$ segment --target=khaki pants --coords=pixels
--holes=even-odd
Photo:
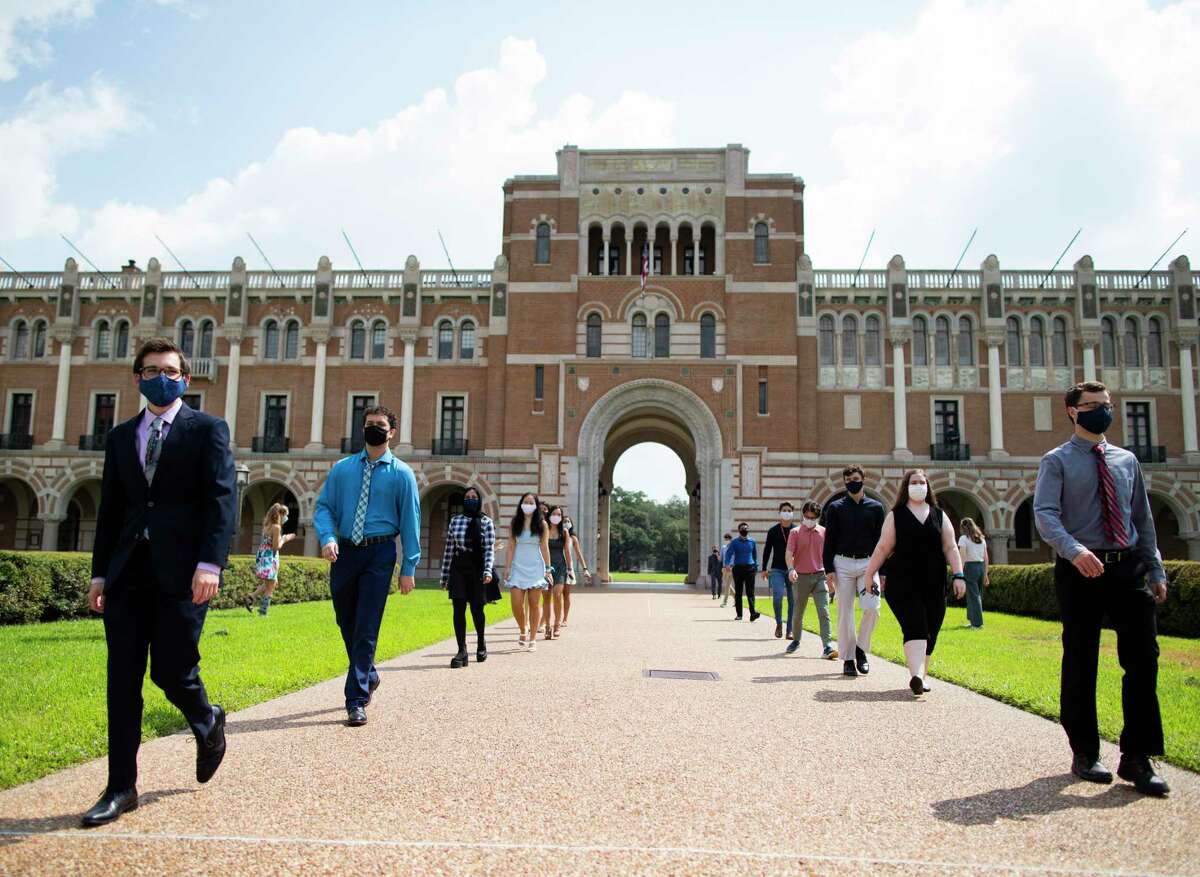
[[[854,660],[856,647],[861,648],[864,653],[869,651],[872,634],[880,613],[881,595],[871,593],[865,576],[869,558],[850,558],[838,555],[835,559],[836,583],[836,597],[839,617],[838,622],[838,647],[843,660]],[[856,637],[854,600],[857,598],[862,610],[861,622]]]
[[[817,611],[821,640],[824,648],[832,647],[831,625],[828,593],[824,573],[800,573],[793,586],[795,599],[793,613],[790,623],[794,641],[799,641],[801,637],[803,620],[808,600],[811,594]]]

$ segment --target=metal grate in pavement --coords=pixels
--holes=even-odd
[[[707,671],[648,669],[642,672],[648,678],[656,678],[705,681],[718,681],[720,677],[716,672]]]

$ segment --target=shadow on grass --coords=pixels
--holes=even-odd
[[[966,826],[991,825],[1003,820],[1025,821],[1032,817],[1046,815],[1074,808],[1093,809],[1111,809],[1131,805],[1140,797],[1127,786],[1113,786],[1098,795],[1067,794],[1068,787],[1083,782],[1069,773],[1037,779],[1018,787],[997,789],[969,796],[935,802],[932,806],[934,815],[940,820]]]
[[[67,830],[80,829],[80,817],[95,801],[81,801],[78,812],[52,816],[5,818],[0,818],[0,846],[16,844],[26,840],[27,836],[45,834]],[[192,788],[153,790],[139,796],[139,810],[152,805],[159,800],[182,794],[192,794],[199,790]]]

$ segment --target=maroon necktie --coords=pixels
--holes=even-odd
[[[1106,462],[1104,444],[1100,443],[1093,447],[1097,462],[1100,488],[1099,492],[1102,514],[1102,526],[1106,537],[1110,540],[1112,547],[1122,549],[1128,546],[1128,538],[1118,506],[1114,478]]]

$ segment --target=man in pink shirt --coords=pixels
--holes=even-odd
[[[786,548],[786,562],[789,569],[789,580],[793,583],[795,600],[791,628],[793,638],[785,650],[788,655],[798,650],[802,629],[802,624],[809,596],[813,597],[817,610],[823,649],[822,657],[829,660],[838,659],[839,653],[832,643],[828,593],[823,562],[825,528],[819,524],[820,507],[811,500],[803,503],[801,526],[791,529]]]

